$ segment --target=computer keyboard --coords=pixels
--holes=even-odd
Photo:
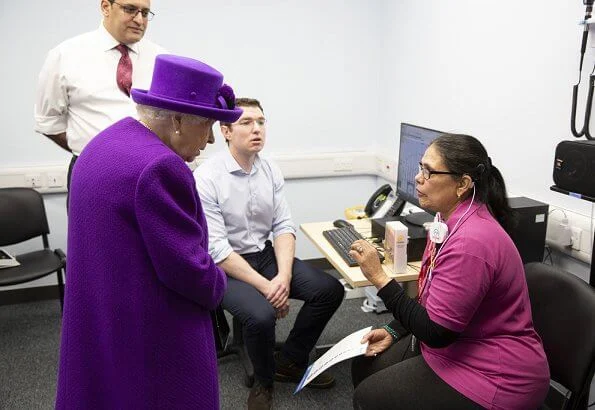
[[[342,228],[337,228],[323,231],[323,235],[338,253],[346,263],[350,267],[358,266],[357,262],[349,255],[351,245],[355,240],[364,239],[353,227],[344,227]],[[385,259],[379,252],[378,252],[381,262]]]

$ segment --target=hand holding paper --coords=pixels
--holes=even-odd
[[[393,336],[384,329],[376,329],[371,331],[364,335],[361,341],[362,343],[366,343],[367,347],[365,354],[365,356],[375,356],[385,351],[389,347],[390,347],[393,341]]]
[[[371,326],[355,332],[347,336],[337,343],[309,367],[306,371],[301,381],[298,385],[294,393],[296,394],[321,373],[332,366],[342,361],[356,356],[363,355],[368,347],[367,343],[362,344],[363,337],[371,332]]]

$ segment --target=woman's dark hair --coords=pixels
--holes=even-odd
[[[515,223],[515,215],[508,203],[506,187],[502,176],[498,169],[493,165],[483,145],[474,137],[461,134],[443,134],[435,139],[432,144],[439,152],[448,171],[463,175],[469,175],[475,184],[475,197],[481,202],[486,204],[490,212],[509,234]]]

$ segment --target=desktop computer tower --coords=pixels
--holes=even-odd
[[[510,235],[518,250],[522,259],[523,263],[543,261],[543,257],[545,245],[549,205],[526,197],[514,197],[508,199],[510,207],[516,212],[517,224],[511,230]]]
[[[516,212],[517,223],[511,230],[510,235],[518,250],[524,264],[525,263],[543,260],[549,205],[526,197],[514,197],[508,199],[510,207]],[[372,234],[373,237],[384,239],[385,227],[387,221],[401,221],[409,228],[409,242],[407,246],[407,257],[408,261],[416,261],[421,260],[426,242],[426,233],[424,228],[410,224],[401,216],[398,216],[371,220]]]

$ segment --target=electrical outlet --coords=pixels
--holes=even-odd
[[[60,188],[64,186],[64,181],[63,174],[61,173],[48,173],[47,175],[48,187],[51,188]]]
[[[580,251],[581,247],[581,243],[582,229],[576,227],[572,227],[571,230],[571,245],[572,249]]]
[[[26,175],[25,176],[25,183],[27,187],[36,188],[41,188],[42,186],[42,181],[41,174],[28,174]]]

